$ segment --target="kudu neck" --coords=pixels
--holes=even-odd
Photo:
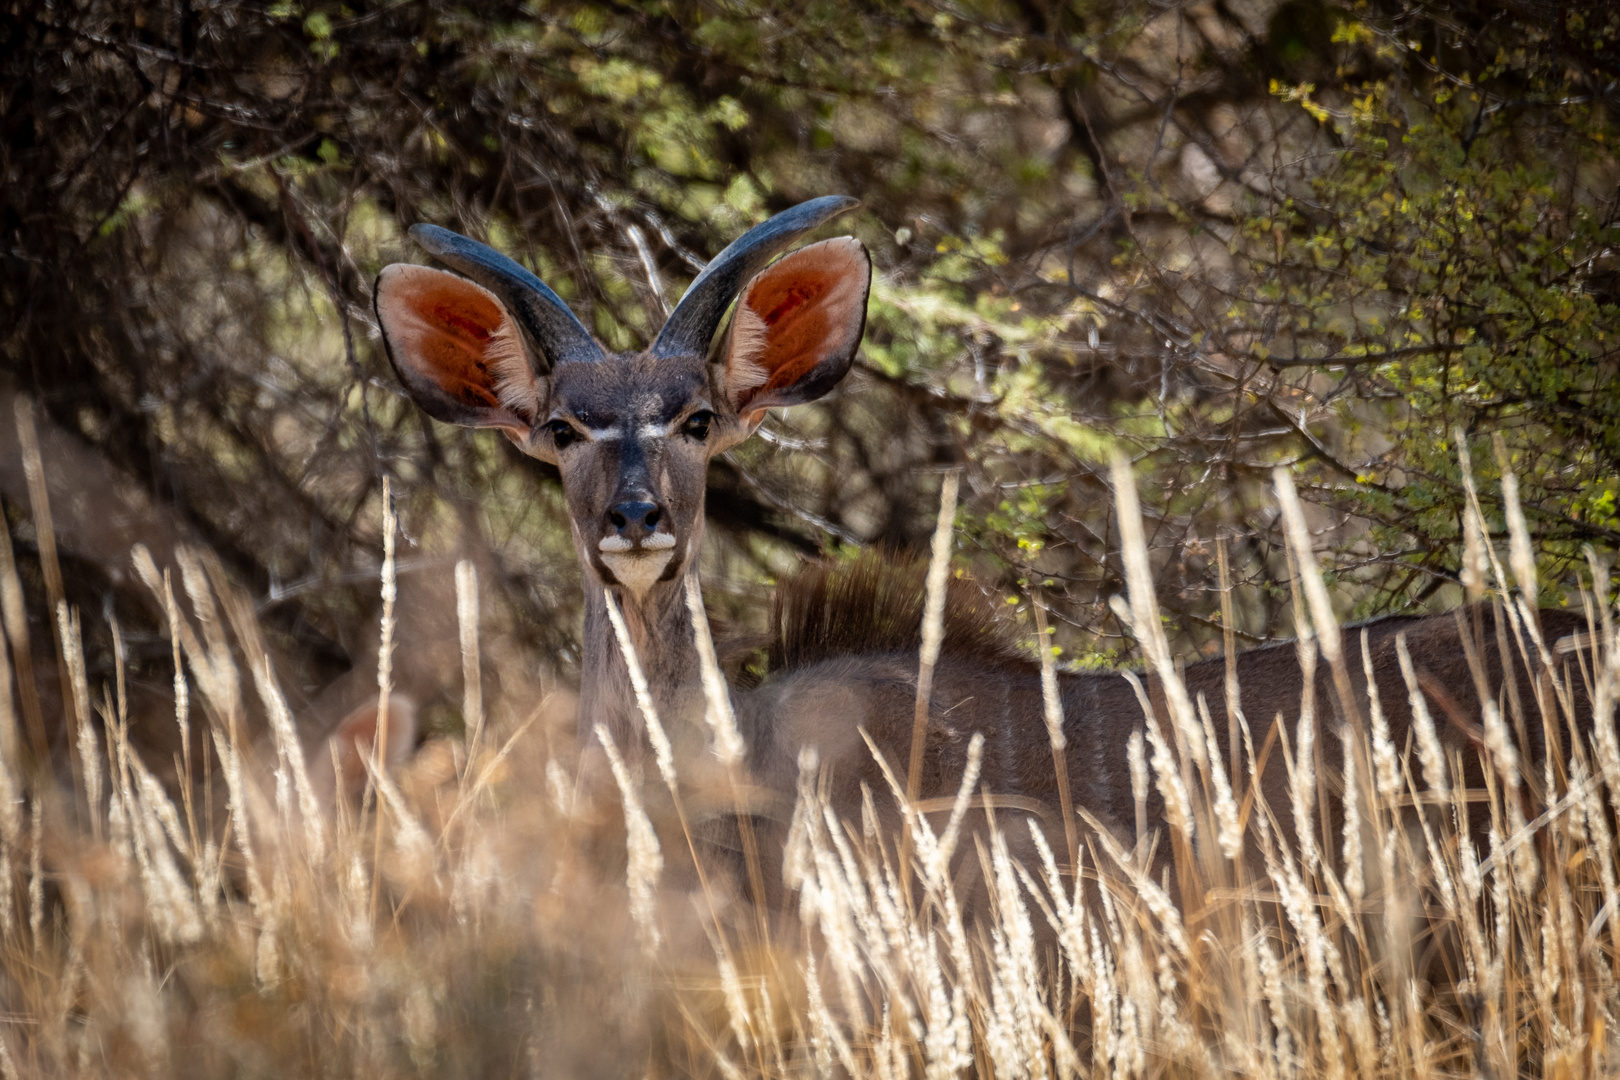
[[[702,696],[700,665],[685,597],[685,573],[671,581],[657,583],[638,599],[627,589],[613,587],[612,592],[661,721],[674,739],[693,715],[701,720]],[[590,740],[598,723],[606,728],[622,751],[633,753],[635,747],[646,745],[645,723],[636,700],[625,656],[611,620],[602,585],[587,567],[585,615],[579,724],[582,738]]]

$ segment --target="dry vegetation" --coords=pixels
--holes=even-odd
[[[992,1074],[1585,1075],[1610,1070],[1620,939],[1615,645],[1602,567],[1620,543],[1619,12],[1600,0],[870,0],[866,3],[376,0],[12,0],[0,24],[0,722],[0,1076]],[[1304,701],[1314,742],[1288,745],[1297,803],[1345,798],[1352,829],[1283,836],[1252,792],[1251,760],[1201,766],[1199,717],[1158,716],[1159,746],[1118,765],[1181,809],[1153,841],[1173,855],[1175,884],[1146,880],[1144,856],[1080,825],[1078,850],[1026,861],[1028,821],[975,800],[915,822],[910,840],[828,817],[808,762],[788,851],[789,904],[765,915],[752,906],[732,813],[763,798],[706,751],[620,746],[621,772],[581,765],[570,686],[579,683],[579,592],[558,476],[496,437],[432,427],[403,397],[373,332],[371,282],[421,220],[487,239],[537,271],[615,348],[642,344],[705,258],[771,212],[830,191],[856,194],[879,273],[862,352],[848,386],[715,462],[709,477],[708,603],[741,637],[763,627],[763,582],[809,554],[927,546],[942,478],[962,470],[953,564],[1052,625],[1065,663],[1187,656],[1309,629],[1300,663],[1328,664],[1334,636],[1298,512],[1273,494],[1275,465],[1296,476],[1339,615],[1442,610],[1480,596],[1509,610],[1586,595],[1602,662],[1545,651],[1527,619],[1519,647],[1550,662],[1547,698],[1490,718],[1492,789],[1467,794],[1445,779],[1457,765],[1356,735],[1351,777],[1322,776],[1310,751],[1339,738],[1332,701]],[[330,814],[301,779],[326,765],[317,735],[376,690],[379,669],[419,706],[428,738],[410,762]],[[1603,721],[1570,761],[1521,769],[1504,731],[1564,715],[1555,688],[1586,680]],[[1122,545],[1107,461],[1132,454],[1149,531]],[[1483,852],[1458,841],[1465,799],[1488,799],[1498,826]],[[948,870],[983,864],[994,911],[967,913]],[[1466,484],[1459,447],[1502,449]]]
[[[77,730],[72,776],[25,776],[12,671],[0,696],[0,1001],[0,1076],[796,1075],[921,1076],[1586,1076],[1612,1069],[1620,929],[1614,826],[1620,762],[1612,718],[1620,668],[1604,568],[1595,560],[1588,609],[1599,659],[1538,640],[1528,538],[1518,529],[1505,556],[1473,532],[1467,581],[1517,620],[1519,647],[1545,662],[1543,699],[1484,716],[1490,790],[1462,792],[1437,754],[1414,684],[1418,752],[1391,746],[1376,707],[1368,731],[1336,731],[1332,703],[1306,698],[1289,759],[1297,821],[1322,799],[1345,800],[1343,834],[1281,835],[1252,787],[1252,744],[1230,775],[1196,715],[1151,717],[1149,759],[1137,780],[1164,792],[1171,819],[1151,842],[1172,847],[1177,886],[1148,879],[1144,852],[1082,828],[1077,868],[1019,813],[984,809],[970,767],[950,815],[911,817],[910,866],[900,866],[901,838],[830,816],[806,760],[785,855],[790,910],[763,913],[744,901],[737,860],[704,839],[742,790],[706,790],[704,762],[663,755],[658,720],[648,715],[648,747],[614,747],[610,770],[580,767],[569,700],[509,674],[486,701],[483,669],[526,670],[525,658],[480,643],[476,575],[457,571],[469,734],[430,740],[398,775],[375,772],[363,806],[316,813],[300,746],[248,607],[211,559],[159,569],[139,550],[134,564],[168,618],[176,663],[174,718],[129,716],[123,679],[88,685],[77,612],[59,612],[72,706],[51,721]],[[1602,721],[1571,758],[1529,775],[1507,732],[1515,723],[1567,723],[1562,703],[1571,680],[1585,680]],[[127,736],[133,724],[172,722],[211,741],[221,766],[168,791]],[[1130,600],[1115,607],[1172,680],[1134,498],[1120,500]],[[1334,663],[1338,635],[1313,556],[1294,548],[1301,664]],[[952,872],[975,859],[991,884],[991,912],[964,912]],[[1489,799],[1494,825],[1483,858],[1458,833],[1466,801]],[[1345,738],[1353,747],[1344,781],[1315,773],[1311,740]],[[1299,504],[1281,471],[1277,495],[1292,538],[1305,536]],[[1030,830],[1041,858],[1030,866],[1009,857],[1008,836]],[[16,627],[20,593],[6,561],[6,626]],[[1101,718],[1068,717],[1071,738]],[[248,729],[260,709],[272,720],[268,734]],[[1117,490],[1130,492],[1129,468],[1115,464]],[[871,802],[902,798],[903,778]]]

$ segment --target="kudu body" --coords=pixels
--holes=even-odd
[[[1517,640],[1511,631],[1498,638],[1496,611],[1484,605],[1445,615],[1388,617],[1342,630],[1355,721],[1365,726],[1371,715],[1367,666],[1397,755],[1412,747],[1412,710],[1396,644],[1403,637],[1444,754],[1460,758],[1467,787],[1484,788],[1482,703],[1468,647],[1521,755],[1526,784],[1539,784],[1550,724],[1563,752],[1570,748],[1570,715],[1581,729],[1590,730],[1591,704],[1580,675],[1564,672],[1569,701],[1557,703],[1533,650],[1529,667],[1515,644],[1506,651],[1513,678],[1506,678],[1499,641]],[[889,786],[860,732],[884,753],[893,772],[904,776],[912,733],[918,662],[915,646],[879,654],[853,653],[804,664],[740,698],[739,712],[757,777],[765,787],[791,791],[799,747],[813,746],[834,771],[833,802],[844,813],[858,813],[860,784],[882,792]],[[954,794],[966,765],[968,745],[975,732],[984,736],[980,785],[985,793],[1022,797],[1012,805],[1039,805],[1052,840],[1061,843],[1060,796],[1043,710],[1040,667],[1006,640],[991,642],[981,634],[954,650],[947,644],[932,685],[920,791],[924,798]],[[1164,800],[1150,778],[1140,808],[1127,765],[1130,738],[1144,730],[1144,714],[1137,688],[1123,671],[1059,673],[1057,680],[1065,720],[1067,777],[1071,800],[1106,825],[1129,848],[1145,824],[1148,835],[1164,824]],[[1296,642],[1288,641],[1238,653],[1233,664],[1236,698],[1259,769],[1258,794],[1292,842],[1294,827],[1287,755],[1296,752],[1305,682]],[[1190,697],[1207,705],[1218,753],[1241,798],[1247,787],[1251,748],[1228,710],[1226,658],[1218,656],[1187,665],[1181,675]],[[1314,675],[1312,721],[1319,768],[1332,785],[1343,772],[1345,714],[1328,663],[1319,660]],[[1558,661],[1588,630],[1586,619],[1572,611],[1541,610],[1539,631]],[[1171,738],[1170,708],[1155,677],[1137,674],[1167,740]],[[1470,804],[1470,832],[1482,839],[1490,821],[1487,804]],[[1341,818],[1332,804],[1324,808],[1328,836],[1336,835]],[[870,613],[865,588],[848,610]],[[911,609],[921,619],[920,589]],[[1157,852],[1160,866],[1170,852],[1166,844]]]
[[[771,261],[806,233],[854,204],[830,196],[799,205],[754,228],[720,254],[693,283],[649,350],[615,355],[601,348],[556,295],[513,261],[473,241],[428,225],[411,230],[418,243],[465,277],[414,265],[389,265],[378,278],[374,302],[390,358],[409,393],[431,416],[450,423],[500,429],[525,452],[559,466],[587,591],[580,729],[586,735],[601,723],[621,747],[634,741],[640,725],[623,654],[611,626],[603,590],[615,597],[659,712],[668,724],[700,728],[704,692],[684,586],[701,548],[706,463],[756,430],[767,409],[818,399],[847,373],[862,334],[871,267],[864,247],[850,237],[825,241]],[[860,733],[864,731],[902,777],[910,754],[919,663],[915,639],[872,627],[918,624],[922,588],[884,586],[881,573],[829,590],[824,580],[784,604],[779,638],[803,637],[802,619],[820,619],[813,643],[788,652],[775,679],[733,697],[755,782],[785,795],[794,791],[801,748],[814,747],[830,775],[833,806],[848,817],[858,815],[863,784],[880,793],[888,787]],[[960,589],[948,606],[946,649],[933,683],[919,793],[925,799],[955,794],[973,734],[985,737],[981,789],[1058,814],[1056,774],[1043,712],[1039,668],[992,625]],[[1127,742],[1143,725],[1143,709],[1125,674],[1061,675],[1071,797],[1129,844],[1137,827],[1162,824],[1164,804],[1151,784],[1140,809],[1127,766]],[[1407,634],[1413,663],[1432,691],[1441,742],[1475,762],[1480,699],[1454,617],[1389,618],[1365,626],[1377,690],[1398,751],[1407,748],[1412,713],[1395,651],[1397,634]],[[1244,652],[1235,662],[1241,702],[1261,764],[1261,791],[1286,827],[1290,815],[1284,754],[1268,746],[1273,719],[1281,715],[1293,746],[1304,680],[1292,646]],[[1538,701],[1538,678],[1509,652],[1514,676],[1506,680],[1492,612],[1467,612],[1490,693]],[[1233,753],[1223,659],[1189,665],[1185,684],[1208,703],[1221,755]],[[1314,695],[1324,776],[1333,774],[1342,756],[1334,685],[1323,663]],[[1369,715],[1359,631],[1344,635],[1356,715]],[[1572,615],[1543,611],[1543,634],[1549,644],[1584,629]],[[1540,720],[1525,730],[1532,759],[1540,754]],[[733,297],[736,313],[711,347]]]

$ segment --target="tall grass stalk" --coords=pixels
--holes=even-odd
[[[390,477],[383,476],[381,496],[384,556],[381,573],[382,608],[378,652],[378,701],[371,764],[368,770],[368,795],[380,775],[388,746],[395,618],[394,608],[397,598],[396,566],[395,562],[397,525]],[[380,865],[383,836],[383,816],[379,802],[373,848],[373,871],[370,910],[375,919],[379,894],[376,868]]]
[[[59,610],[64,600],[64,586],[57,549],[49,495],[31,402],[22,395],[15,399],[14,413],[32,516],[36,524],[37,542],[40,571],[44,579],[47,601],[52,612]],[[20,666],[26,671],[29,654],[26,625],[21,616],[20,590],[16,585],[8,538],[7,551],[7,610],[8,632],[14,642],[21,642]],[[61,636],[53,636],[63,708],[68,708],[73,696],[69,681],[69,666],[64,654],[65,644]],[[40,741],[36,748],[43,764],[45,730],[42,721],[38,733]],[[25,710],[34,691],[31,678],[23,696]],[[74,730],[74,718],[67,717],[69,730]]]
[[[932,684],[943,638],[943,621],[946,583],[949,572],[956,506],[961,472],[953,470],[945,475],[941,488],[940,506],[930,548],[930,559],[925,582],[925,604],[906,784],[903,791],[907,805],[916,803],[926,744]],[[901,844],[900,871],[904,881],[910,870],[911,837],[909,813]]]
[[[483,735],[485,718],[483,703],[481,662],[479,651],[480,608],[476,567],[470,561],[462,560],[456,564],[455,575],[458,626],[463,682],[463,719],[468,732],[467,741],[466,765],[469,770],[477,756]],[[464,770],[463,783],[467,774]]]

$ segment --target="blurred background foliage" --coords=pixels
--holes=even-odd
[[[491,620],[564,685],[577,653],[579,583],[554,470],[520,456],[501,437],[433,425],[403,397],[378,343],[368,291],[383,264],[419,259],[402,230],[427,220],[485,239],[537,270],[613,348],[640,348],[703,261],[749,225],[802,199],[837,191],[864,202],[845,225],[873,249],[878,272],[866,342],[855,372],[826,402],[779,416],[712,470],[710,606],[743,630],[762,624],[768,582],[803,556],[874,543],[907,550],[927,542],[943,470],[966,466],[959,561],[1020,610],[1036,587],[1052,605],[1066,659],[1090,663],[1131,655],[1106,603],[1121,574],[1105,468],[1116,447],[1136,458],[1165,609],[1186,655],[1220,646],[1217,541],[1229,550],[1236,629],[1245,641],[1289,633],[1286,570],[1268,478],[1275,463],[1296,465],[1347,617],[1458,603],[1461,498],[1454,431],[1463,431],[1497,526],[1495,435],[1519,474],[1549,596],[1572,589],[1585,545],[1612,552],[1620,535],[1616,113],[1620,17],[1607,3],[1539,0],[984,0],[616,2],[5,0],[0,31],[0,390],[35,403],[71,602],[124,620],[134,681],[161,689],[171,676],[161,614],[141,608],[127,558],[98,555],[164,534],[210,547],[251,594],[288,667],[286,689],[312,715],[354,704],[375,639],[383,477],[390,478],[402,519],[402,588],[423,579],[424,622],[455,632],[445,581],[456,556],[479,562]],[[45,599],[40,535],[5,408],[0,493],[25,580]],[[405,635],[398,677],[451,726],[459,670]],[[51,648],[38,600],[35,651]],[[92,646],[92,686],[111,654]]]

